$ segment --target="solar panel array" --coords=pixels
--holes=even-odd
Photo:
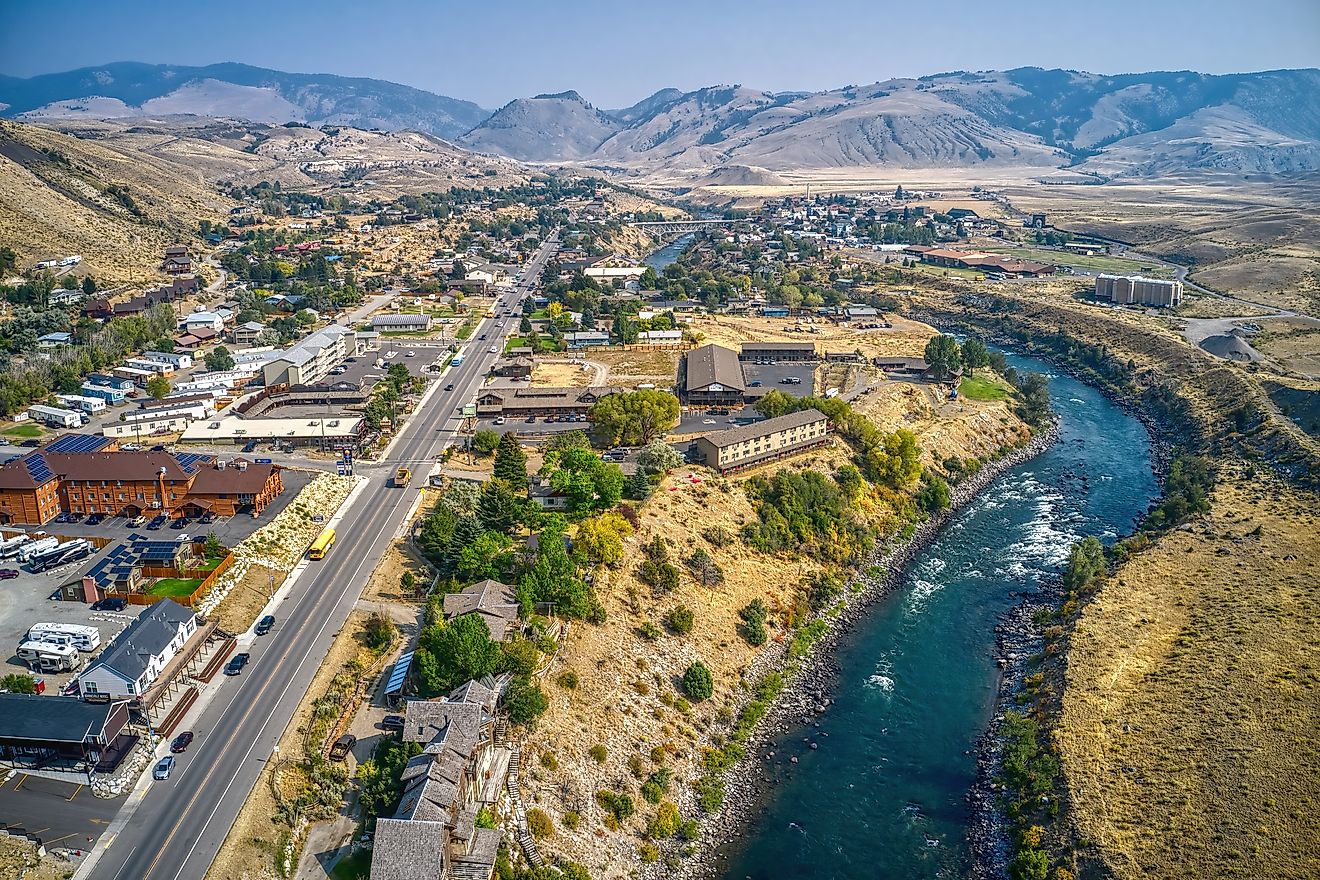
[[[113,442],[110,438],[95,435],[75,434],[64,434],[45,447],[45,452],[78,453],[90,453],[100,451]]]
[[[133,569],[145,565],[165,563],[172,564],[176,558],[180,546],[177,540],[158,540],[149,538],[137,533],[128,535],[128,542],[115,545],[106,556],[97,562],[88,573],[100,586],[112,581],[129,580]]]
[[[414,654],[411,650],[402,654],[392,669],[387,685],[386,695],[391,695],[401,693],[408,674]]]
[[[22,461],[31,476],[38,484],[42,484],[54,478],[55,474],[51,471],[42,453],[30,453]]]
[[[195,473],[202,465],[211,461],[213,456],[206,454],[187,452],[174,454],[181,467],[188,473]]]

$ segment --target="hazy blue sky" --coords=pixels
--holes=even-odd
[[[387,79],[496,107],[515,97],[574,88],[600,107],[626,106],[662,87],[694,88],[719,83],[737,83],[770,90],[815,90],[949,70],[1044,66],[1110,73],[1188,68],[1211,73],[1320,65],[1320,0],[1107,0],[1100,2],[993,3],[986,0],[803,0],[618,2],[505,0],[408,2],[400,0],[209,0],[0,0],[0,73],[23,76],[125,60],[180,64],[236,61],[297,72],[325,72]]]

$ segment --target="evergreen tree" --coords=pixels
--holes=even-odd
[[[507,482],[511,486],[521,488],[526,486],[528,478],[526,464],[527,458],[513,432],[507,432],[500,438],[494,463],[494,478]]]

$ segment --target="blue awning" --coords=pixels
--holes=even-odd
[[[406,651],[395,663],[390,673],[385,694],[387,696],[401,694],[409,672],[414,653],[413,651]]]

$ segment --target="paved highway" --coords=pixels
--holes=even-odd
[[[415,494],[386,487],[392,467],[378,469],[337,525],[338,544],[323,563],[311,563],[277,611],[278,624],[270,635],[253,641],[253,661],[239,677],[227,679],[199,716],[187,724],[198,736],[167,782],[153,782],[139,804],[131,795],[119,820],[97,845],[104,849],[82,874],[98,880],[192,880],[204,877],[246,799],[378,561],[399,532]],[[557,233],[534,255],[516,292],[500,296],[502,318],[487,319],[478,331],[489,338],[466,343],[466,359],[440,382],[455,385],[451,392],[435,391],[394,443],[385,464],[414,464],[414,485],[421,483],[434,457],[462,426],[456,408],[473,401],[486,375],[506,337],[516,330],[520,315],[518,300],[530,291],[557,242]]]

